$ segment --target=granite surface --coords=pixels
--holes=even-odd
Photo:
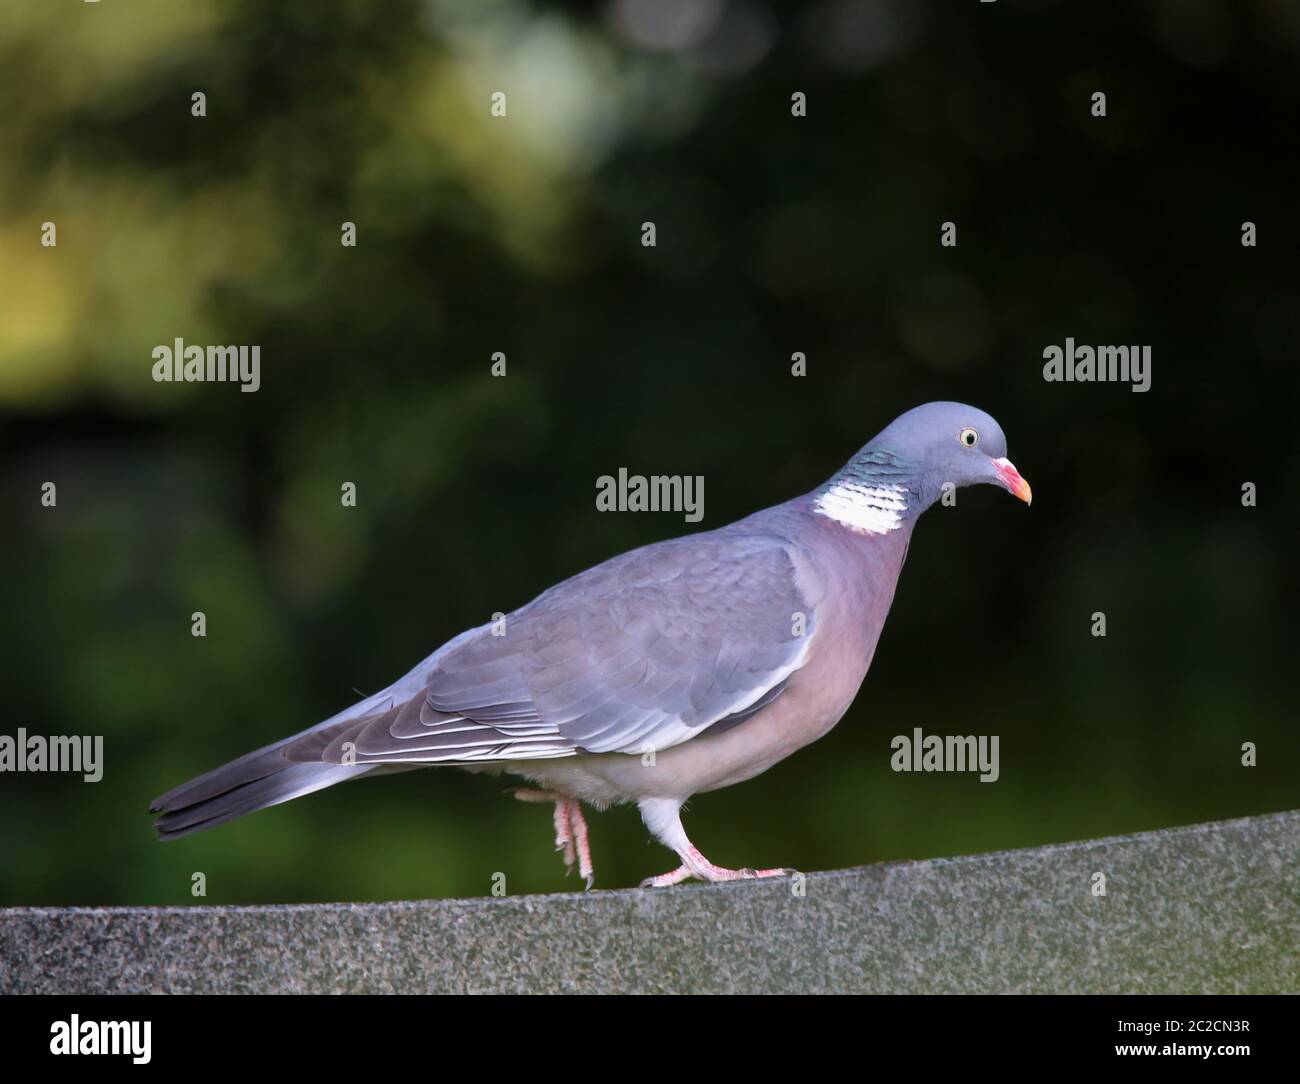
[[[367,904],[226,907],[22,908],[0,910],[0,992],[532,992],[1300,992],[1300,811],[1113,838],[960,858],[876,865],[789,880],[496,898]],[[1097,874],[1105,874],[1105,895],[1096,894]]]

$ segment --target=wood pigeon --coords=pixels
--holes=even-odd
[[[651,834],[678,855],[680,866],[642,884],[667,887],[692,877],[714,881],[781,875],[784,869],[727,869],[712,864],[687,838],[679,814],[687,798],[752,778],[829,731],[848,709],[870,666],[917,518],[950,487],[994,483],[1028,503],[1032,490],[1006,456],[1006,439],[995,419],[979,409],[953,402],[933,402],[903,413],[815,490],[720,528],[635,549],[562,582],[499,621],[468,630],[438,649],[393,685],[310,728],[230,762],[159,797],[151,806],[161,839],[177,838],[341,782],[372,774],[443,765],[520,777],[530,785],[513,792],[521,800],[553,802],[556,847],[591,887],[593,870],[582,801],[598,809],[635,801]]]

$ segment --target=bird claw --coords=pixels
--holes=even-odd
[[[685,865],[667,873],[646,878],[639,883],[641,888],[660,888],[672,886],[690,878],[694,875]]]
[[[555,849],[562,854],[566,872],[571,872],[577,860],[576,849],[570,822],[564,802],[558,800],[555,805],[554,819],[555,831]]]
[[[585,880],[585,890],[590,890],[594,884],[594,869],[590,853],[588,829],[578,800],[550,791],[520,787],[513,787],[506,790],[519,800],[530,802],[552,801],[555,806],[553,817],[556,851],[561,853],[566,869],[566,875],[571,874],[576,866],[580,877]]]
[[[647,878],[640,883],[640,887],[647,888],[670,887],[692,878],[710,883],[791,876],[798,871],[788,868],[755,869],[751,868],[729,869],[712,864],[693,848],[690,861],[667,873]]]

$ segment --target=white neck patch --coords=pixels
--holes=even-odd
[[[832,486],[815,501],[814,511],[852,529],[871,534],[884,534],[902,527],[902,514],[907,511],[906,488],[895,485],[874,486],[846,480]]]

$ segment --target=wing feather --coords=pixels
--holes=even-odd
[[[669,748],[708,730],[736,725],[774,701],[803,662],[816,625],[817,582],[790,543],[776,536],[739,534],[726,529],[635,550],[568,580],[506,617],[503,628],[491,624],[459,637],[433,658],[423,692],[384,711],[309,734],[286,750],[289,759],[349,763],[474,763]],[[795,634],[795,613],[805,614],[804,635]]]

